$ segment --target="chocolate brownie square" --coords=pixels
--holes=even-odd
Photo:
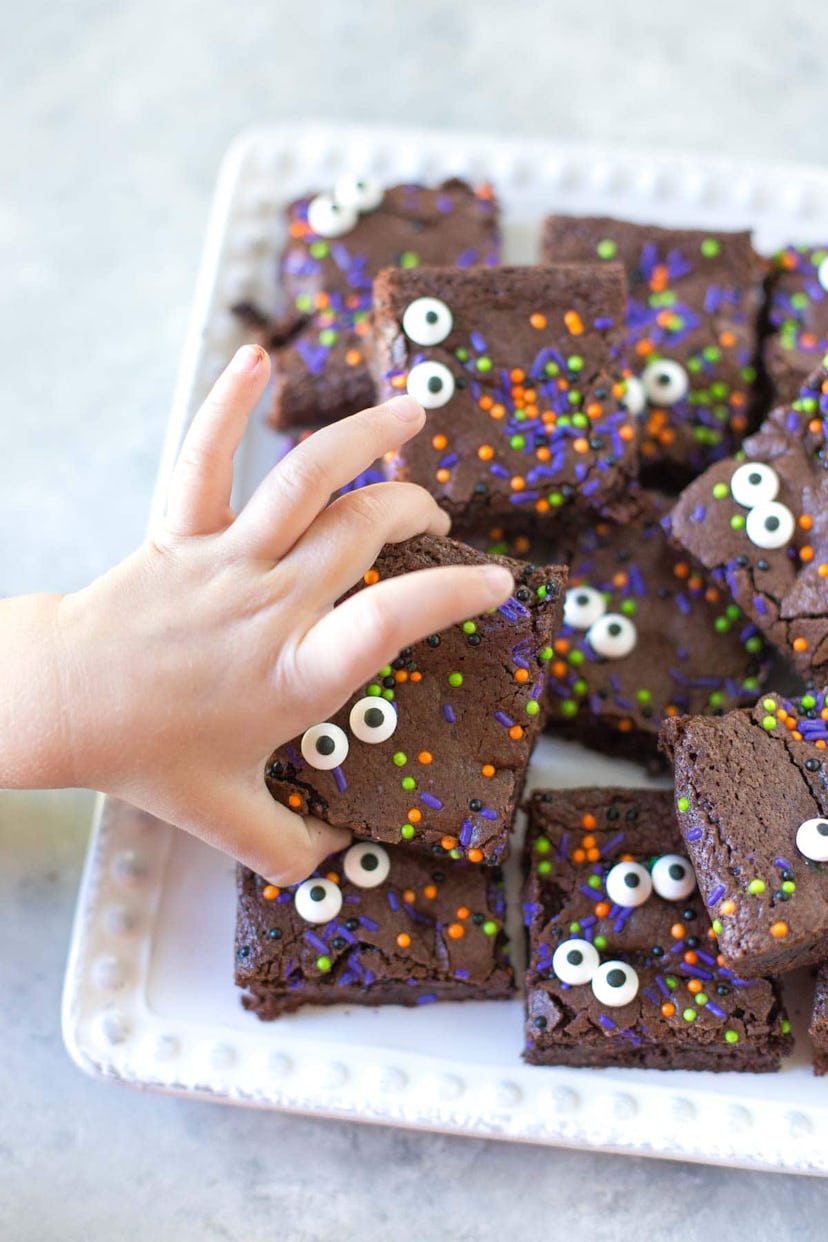
[[[777,400],[786,403],[795,400],[800,388],[828,350],[828,246],[796,246],[790,245],[774,253],[767,297],[767,337],[764,344],[765,365],[775,388]]]
[[[433,268],[382,272],[374,284],[375,361],[381,398],[405,389],[427,408],[426,429],[399,451],[395,473],[426,487],[452,516],[469,525],[536,522],[571,510],[628,513],[633,505],[627,493],[637,474],[634,419],[622,407],[625,388],[616,359],[623,331],[624,296],[622,268],[563,264],[555,267],[509,267],[463,271]]]
[[[727,963],[749,977],[781,973],[828,958],[828,705],[822,691],[791,701],[768,693],[751,709],[740,709],[721,718],[685,717],[664,722],[661,742],[674,763],[678,821]]]
[[[765,1071],[778,1070],[780,1057],[791,1049],[790,1026],[775,984],[766,978],[748,982],[724,965],[688,859],[683,855],[669,791],[606,788],[538,791],[531,797],[525,859],[526,883],[524,911],[529,943],[525,1059],[535,1064]]]
[[[826,431],[828,411],[828,372],[823,367],[811,377],[794,404],[773,411],[758,433],[743,443],[743,454],[714,465],[682,493],[667,523],[674,542],[700,564],[808,681],[822,682],[828,675],[828,446]]]
[[[247,991],[242,1004],[267,1021],[308,1004],[354,1003],[419,1005],[438,1000],[479,1000],[508,998],[515,988],[504,933],[504,894],[498,868],[481,868],[448,859],[436,860],[401,847],[359,843],[327,859],[309,880],[280,890],[240,865],[237,870],[236,983]]]
[[[746,621],[726,590],[711,584],[671,547],[659,522],[670,502],[655,493],[642,496],[643,515],[622,526],[603,520],[581,531],[572,554],[563,625],[553,646],[556,654],[549,665],[550,723],[594,748],[647,761],[657,761],[658,730],[664,717],[682,714],[718,713],[754,701],[769,669],[765,646],[754,624]]]
[[[379,842],[408,842],[435,855],[492,863],[503,859],[532,749],[545,719],[545,669],[560,620],[566,569],[554,567],[539,568],[504,558],[493,558],[451,540],[425,536],[385,548],[359,589],[369,589],[375,581],[433,566],[475,564],[495,560],[508,566],[515,578],[514,595],[497,610],[429,637],[402,652],[366,686],[361,686],[331,721],[320,723],[272,754],[266,768],[266,780],[273,797],[297,811]]]
[[[750,234],[660,228],[613,219],[552,215],[543,225],[542,252],[544,261],[622,262],[626,270],[628,293],[625,354],[634,377],[627,403],[639,418],[642,470],[647,481],[659,485],[681,483],[735,450],[755,420],[759,315],[761,311],[765,265],[753,249]]]
[[[384,189],[377,182],[351,177],[340,178],[332,192],[302,197],[288,206],[288,239],[280,260],[280,280],[291,309],[272,331],[275,384],[271,421],[276,428],[327,423],[373,403],[374,385],[366,362],[372,281],[378,270],[395,265],[407,270],[428,263],[469,267],[476,264],[497,264],[500,254],[497,203],[489,186],[474,188],[459,179],[447,180],[432,189],[408,183]]]
[[[809,1032],[813,1045],[813,1064],[814,1072],[818,1077],[828,1073],[828,963],[822,963],[817,973],[814,1001],[809,1028]]]

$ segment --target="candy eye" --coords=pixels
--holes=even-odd
[[[410,303],[403,314],[402,323],[403,330],[408,338],[418,344],[425,346],[435,345],[446,339],[453,327],[453,316],[448,306],[438,299],[430,297],[421,297]]]
[[[390,859],[386,850],[379,846],[369,843],[362,843],[351,846],[344,855],[343,864],[344,874],[349,881],[360,888],[371,888],[379,886],[387,879],[390,869]]]
[[[633,967],[623,961],[606,961],[599,966],[591,981],[593,993],[600,1003],[610,1007],[622,1006],[632,1001],[638,993],[639,983],[637,974]]]
[[[321,878],[311,878],[300,884],[294,895],[294,902],[297,913],[304,921],[316,924],[323,924],[329,922],[339,914],[342,906],[342,894],[339,886],[330,880]]]
[[[313,233],[323,238],[335,238],[350,232],[355,226],[358,220],[358,213],[352,207],[342,204],[330,195],[319,195],[309,203],[307,216],[308,224]]]
[[[451,371],[441,363],[429,361],[415,365],[408,374],[407,385],[407,392],[426,409],[438,408],[446,404],[454,394],[455,382]]]
[[[647,398],[644,387],[640,379],[636,377],[629,377],[626,381],[626,388],[621,403],[633,417],[640,415],[644,410]]]
[[[349,746],[347,735],[340,727],[329,722],[325,722],[313,726],[304,733],[301,740],[301,751],[304,758],[311,767],[322,770],[329,770],[340,766],[348,756]]]
[[[384,196],[384,190],[381,184],[372,179],[355,177],[351,175],[344,175],[337,180],[334,187],[334,199],[340,206],[352,209],[356,212],[367,212],[375,210],[380,204]]]
[[[650,873],[646,867],[634,862],[621,862],[612,867],[607,875],[605,885],[607,895],[612,902],[623,908],[633,908],[644,904],[652,894],[653,885]]]
[[[810,818],[801,823],[796,834],[796,847],[804,857],[817,862],[828,862],[828,820],[820,818]]]
[[[366,696],[358,701],[351,710],[349,718],[350,729],[357,739],[368,744],[377,744],[385,741],[393,735],[397,726],[397,713],[391,703],[381,698]]]
[[[563,617],[564,623],[574,629],[587,630],[606,613],[606,602],[602,593],[589,586],[572,587],[566,592]]]
[[[748,539],[757,547],[768,550],[780,548],[787,544],[793,536],[795,528],[795,520],[790,510],[782,502],[770,501],[754,506],[747,515],[745,529]]]
[[[643,387],[650,402],[657,405],[673,405],[686,395],[689,385],[686,371],[679,363],[669,360],[662,360],[646,365],[642,377]]]
[[[557,978],[568,985],[578,985],[590,982],[599,966],[600,960],[598,952],[591,942],[581,939],[570,939],[559,944],[554,953],[552,960],[552,968]]]
[[[828,256],[820,262],[816,273],[818,282],[823,289],[828,291]]]
[[[686,899],[696,889],[696,877],[688,858],[675,854],[668,854],[657,859],[650,873],[653,887],[656,893],[665,900],[676,901]]]
[[[594,622],[588,630],[586,636],[587,640],[597,654],[607,659],[618,659],[626,657],[633,651],[637,643],[637,631],[633,622],[625,615],[614,613],[607,613]]]
[[[763,463],[755,462],[746,462],[737,469],[731,479],[730,488],[733,499],[742,506],[752,508],[759,504],[772,501],[776,498],[779,488],[779,477],[773,468]]]

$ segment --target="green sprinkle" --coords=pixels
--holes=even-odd
[[[552,507],[559,507],[563,502],[563,497],[561,493],[553,492],[548,495],[547,499]]]
[[[459,672],[451,672],[448,677],[448,681],[451,686],[455,688],[462,686],[464,681],[463,674]]]
[[[697,1012],[694,1008],[688,1007],[683,1010],[682,1015],[683,1018],[687,1023],[691,1023],[695,1021],[697,1016]]]
[[[536,853],[543,855],[548,854],[551,850],[551,844],[548,838],[541,836],[536,841],[534,847]]]
[[[538,874],[543,875],[547,875],[551,873],[553,869],[552,863],[548,860],[543,860],[538,863],[537,868]]]
[[[592,873],[587,880],[587,885],[593,889],[597,889],[601,887],[601,876]]]
[[[537,715],[540,710],[539,704],[534,700],[529,700],[525,707],[526,714],[533,716]]]
[[[745,649],[750,653],[758,653],[761,649],[763,644],[761,637],[757,635],[754,635],[745,641]]]
[[[475,622],[471,621],[465,621],[462,626],[462,629],[465,634],[472,634],[476,633],[477,629]]]
[[[745,517],[740,514],[734,514],[730,520],[730,525],[732,529],[737,530],[743,529],[745,527],[746,521]]]
[[[323,241],[315,241],[310,245],[309,250],[312,257],[319,259],[326,257],[330,251],[327,243]]]
[[[313,300],[310,294],[301,294],[295,300],[296,308],[303,313],[310,313],[313,309]]]
[[[459,860],[462,856],[461,850],[456,847],[449,851],[449,857],[455,860]]]
[[[415,834],[415,829],[410,823],[406,823],[401,826],[400,833],[401,837],[405,840],[411,840]]]
[[[672,976],[665,976],[665,981],[669,989],[673,992],[677,987],[677,980]]]
[[[579,678],[574,684],[572,688],[575,695],[582,697],[588,693],[589,688],[588,683],[584,680]]]
[[[544,369],[546,374],[550,376],[557,376],[560,370],[559,366],[553,362],[546,362]]]
[[[782,883],[781,887],[783,892],[788,893],[792,893],[796,891],[796,885],[794,881],[787,880]]]
[[[727,1029],[724,1033],[724,1039],[726,1043],[734,1044],[739,1042],[739,1035],[734,1029]]]
[[[491,920],[488,920],[482,924],[482,931],[488,936],[493,936],[497,933],[498,929],[497,923]]]
[[[606,938],[601,934],[595,936],[593,941],[594,945],[597,949],[602,950],[606,948],[607,942]]]
[[[392,757],[393,762],[396,766],[401,767],[407,763],[407,755],[403,752],[395,752]]]
[[[801,700],[801,706],[808,711],[816,706],[816,700],[814,696],[810,695],[804,695]]]
[[[772,731],[776,726],[777,722],[775,717],[771,716],[764,716],[761,723],[763,728],[767,731]]]
[[[576,701],[569,699],[562,702],[560,708],[561,712],[564,717],[571,718],[578,714],[578,705]]]
[[[517,434],[510,437],[509,443],[511,448],[516,449],[522,449],[525,445],[526,441],[524,435]]]
[[[624,599],[620,606],[620,610],[623,614],[628,616],[635,615],[637,608],[635,601],[631,599]]]
[[[393,701],[395,695],[393,689],[383,689],[381,695],[381,697],[387,701]]]
[[[720,919],[714,919],[712,922],[712,928],[715,934],[718,936],[720,935],[723,929],[723,925]]]
[[[401,786],[404,790],[409,791],[414,790],[417,784],[415,778],[408,776],[404,776],[401,781]]]
[[[613,240],[609,238],[604,238],[597,243],[596,250],[599,258],[606,260],[614,258],[617,253],[617,243]]]
[[[542,600],[546,598],[548,593],[548,589],[547,586],[543,584],[536,589],[536,596]]]
[[[738,606],[734,604],[729,604],[726,610],[726,615],[732,620],[738,620],[741,616],[741,611]]]
[[[584,361],[582,357],[574,355],[567,359],[567,367],[570,371],[579,372],[584,367]]]
[[[483,356],[477,359],[476,364],[478,371],[487,372],[492,369],[493,364],[490,358],[486,356]]]
[[[713,708],[721,706],[724,700],[723,694],[719,691],[714,691],[709,695],[708,702],[709,706],[713,707]]]
[[[332,346],[337,341],[337,333],[334,329],[328,328],[319,332],[319,340],[321,345],[328,347]]]
[[[771,698],[765,698],[763,701],[763,708],[768,712],[776,710],[776,701]]]
[[[645,689],[641,689],[636,692],[636,698],[639,703],[643,705],[650,704],[652,696],[650,691]]]
[[[553,654],[553,648],[546,646],[540,653],[539,658],[543,663],[547,662],[552,659]]]
[[[372,683],[367,687],[366,694],[371,697],[379,697],[381,694],[382,688],[379,684]]]
[[[707,258],[716,257],[720,252],[721,247],[720,242],[716,239],[711,237],[705,239],[701,242],[700,249],[703,256]]]
[[[409,251],[401,253],[400,260],[400,266],[405,269],[410,269],[418,266],[420,261],[418,256],[415,252]]]
[[[568,662],[574,667],[580,667],[585,661],[585,654],[580,650],[576,648],[568,654]]]
[[[332,967],[331,959],[327,956],[322,955],[316,961],[316,968],[322,973],[326,973],[330,971]]]
[[[570,934],[574,935],[581,931],[581,926],[580,922],[574,921],[569,924],[569,929]]]
[[[458,347],[455,351],[455,355],[459,361],[464,362],[468,360],[469,355],[468,350],[463,347]]]
[[[703,1007],[708,1004],[708,996],[703,992],[698,992],[695,996],[695,1002],[698,1006]]]
[[[790,1020],[786,1019],[782,1019],[780,1025],[780,1029],[782,1034],[786,1034],[790,1033],[791,1027]]]
[[[678,811],[683,813],[689,810],[690,802],[686,796],[680,796],[677,801],[677,807]]]
[[[720,616],[715,619],[714,624],[714,629],[719,633],[728,633],[731,627],[730,622],[726,616]]]
[[[724,499],[730,494],[728,486],[724,483],[716,483],[713,488],[713,497],[716,499]]]
[[[747,892],[753,895],[758,895],[764,893],[766,890],[766,885],[764,881],[758,878],[754,878],[747,884]]]

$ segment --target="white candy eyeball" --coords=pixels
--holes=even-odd
[[[621,403],[631,415],[637,416],[642,413],[646,405],[647,397],[644,386],[638,377],[629,377],[626,381],[626,390]]]
[[[334,188],[334,200],[341,206],[353,209],[357,212],[369,212],[375,210],[380,204],[384,196],[384,189],[381,184],[373,179],[345,175],[337,179]]]
[[[453,325],[453,315],[448,306],[439,299],[431,297],[421,297],[410,303],[405,310],[402,320],[402,328],[407,337],[415,343],[425,346],[435,345],[445,340],[451,332]]]
[[[349,749],[348,737],[340,727],[329,722],[324,722],[311,727],[303,735],[301,741],[301,752],[309,766],[321,770],[330,770],[341,765],[347,757]]]
[[[397,726],[397,713],[392,703],[380,697],[365,696],[352,707],[349,717],[350,730],[358,740],[370,744],[377,744],[385,741],[393,735]]]
[[[637,646],[637,631],[633,622],[625,615],[614,613],[606,613],[591,625],[586,634],[587,640],[597,654],[608,659],[621,659],[630,654]]]
[[[438,408],[446,404],[454,394],[455,388],[454,378],[449,368],[439,362],[427,361],[416,365],[410,370],[407,380],[407,393],[426,409]]]
[[[323,238],[335,238],[350,232],[355,226],[358,220],[358,213],[354,208],[341,203],[329,195],[319,195],[309,203],[307,216],[308,224],[312,232]]]
[[[688,859],[678,854],[668,854],[660,857],[655,861],[650,873],[653,887],[656,893],[665,900],[678,901],[689,897],[696,887],[696,879],[694,871]]]
[[[780,548],[789,543],[795,531],[795,520],[790,510],[782,502],[770,501],[754,506],[747,515],[745,529],[748,539],[758,548],[770,550]]]
[[[638,975],[632,966],[624,962],[611,960],[601,963],[591,981],[594,996],[601,1004],[611,1007],[622,1006],[629,1003],[636,997],[639,987]]]
[[[567,590],[565,597],[563,617],[564,623],[573,628],[581,630],[587,630],[600,618],[605,614],[607,605],[604,595],[596,589],[589,586],[577,586]]]
[[[823,289],[828,291],[828,257],[825,257],[820,263],[817,269],[817,278],[818,282]]]
[[[686,395],[689,385],[687,373],[682,365],[674,361],[665,359],[649,363],[645,368],[642,375],[643,386],[650,403],[661,406],[675,404]]]
[[[746,462],[735,471],[730,482],[731,495],[737,503],[747,508],[752,508],[761,503],[772,501],[776,498],[779,488],[779,477],[773,468],[766,464],[757,462]]]
[[[576,938],[567,940],[559,944],[554,953],[552,960],[552,968],[557,978],[569,985],[589,984],[600,964],[599,954],[593,944],[585,940]]]
[[[330,880],[323,878],[311,878],[300,884],[294,895],[294,905],[299,916],[308,923],[325,924],[336,918],[342,908],[342,894],[339,886]]]
[[[372,843],[364,842],[350,847],[344,855],[343,866],[345,877],[356,886],[362,888],[371,888],[379,886],[387,879],[390,869],[390,857],[385,849]]]
[[[810,818],[801,823],[796,834],[796,847],[804,857],[817,862],[828,862],[828,820],[820,818]]]
[[[645,866],[634,862],[622,862],[613,866],[607,875],[605,885],[607,895],[610,901],[623,908],[633,908],[644,904],[652,893],[653,885],[650,873]]]

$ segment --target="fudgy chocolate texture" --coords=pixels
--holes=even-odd
[[[277,428],[327,423],[373,403],[375,390],[366,360],[372,281],[379,269],[398,265],[406,270],[424,263],[465,266],[498,263],[500,255],[498,207],[489,186],[476,188],[454,178],[432,189],[410,184],[389,187],[376,208],[360,212],[353,228],[342,236],[322,237],[307,222],[312,195],[297,200],[288,207],[288,239],[279,264],[280,281],[291,310],[272,330],[275,383],[271,421]]]
[[[745,981],[720,963],[714,932],[697,889],[679,900],[665,899],[654,890],[643,904],[626,909],[607,897],[607,877],[615,866],[633,861],[648,870],[665,854],[683,854],[669,791],[606,788],[535,792],[529,803],[524,916],[529,938],[529,967],[526,977],[527,1010],[525,1059],[535,1064],[767,1071],[778,1069],[780,1057],[791,1049],[789,1026],[777,989],[770,980]],[[567,985],[553,967],[553,956],[560,943],[587,940],[598,952],[600,963],[622,963],[637,976],[638,992],[624,1004],[605,1004],[594,991],[595,979]]]
[[[683,492],[666,524],[673,540],[700,564],[808,681],[823,682],[828,676],[828,427],[828,372],[823,367],[811,377],[793,404],[773,411],[756,435],[744,442],[744,455],[715,464]],[[746,464],[758,465],[753,484]],[[744,495],[737,485],[741,479],[749,494]],[[774,492],[773,501],[762,499]],[[735,499],[734,486],[742,501]],[[757,504],[743,503],[756,498]]]
[[[626,360],[642,386],[637,392],[642,471],[649,484],[679,484],[735,450],[754,422],[758,397],[757,381],[758,325],[766,266],[753,249],[749,232],[727,233],[658,228],[604,217],[576,217],[549,216],[543,225],[542,252],[544,261],[619,262],[625,266],[628,286]]]
[[[800,825],[828,814],[828,727],[825,695],[816,693],[789,701],[776,694],[767,694],[751,709],[740,709],[721,718],[685,717],[664,722],[661,742],[674,763],[677,817],[706,904],[717,925],[720,948],[728,964],[750,977],[768,973],[781,973],[828,958],[828,864],[811,860],[796,844]]]
[[[279,890],[244,867],[237,868],[236,983],[247,991],[242,1004],[266,1021],[306,1005],[343,1003],[416,1005],[438,1000],[475,1000],[508,998],[515,988],[504,935],[504,899],[500,874],[496,868],[480,868],[446,859],[439,862],[404,848],[370,846],[368,863],[391,866],[386,878],[374,888],[350,880],[345,870],[347,850],[329,857],[306,883]],[[315,886],[324,903],[334,897],[332,917],[321,923],[309,922],[299,910],[314,906],[312,891]],[[364,857],[348,870],[359,874]],[[376,870],[362,871],[370,882]]]
[[[531,524],[556,519],[566,510],[613,512],[624,517],[634,505],[629,493],[637,474],[634,419],[621,407],[625,389],[616,356],[623,337],[624,293],[622,268],[570,264],[550,267],[508,267],[462,271],[434,268],[380,273],[374,287],[375,358],[379,395],[384,398],[406,389],[428,406],[426,428],[398,452],[396,474],[425,486],[448,512],[466,525]],[[424,335],[404,319],[410,307],[424,298],[437,300],[446,332],[436,344],[419,345],[407,332]]]
[[[646,514],[622,526],[603,520],[581,531],[572,556],[563,625],[554,644],[555,655],[549,666],[550,726],[599,749],[655,761],[660,722],[668,715],[719,713],[755,700],[767,673],[766,648],[754,624],[747,622],[726,591],[709,583],[702,574],[691,570],[683,556],[671,548],[659,522],[670,502],[655,493],[646,493]]]
[[[822,963],[817,973],[814,1001],[809,1028],[809,1032],[813,1045],[813,1064],[814,1072],[818,1077],[828,1073],[828,963]]]
[[[362,686],[332,719],[348,738],[348,753],[339,766],[325,771],[311,766],[303,756],[299,737],[275,751],[266,765],[266,780],[273,797],[304,815],[310,814],[378,842],[408,842],[437,856],[467,857],[472,862],[496,862],[503,859],[532,749],[545,718],[544,673],[560,618],[567,570],[557,567],[538,568],[505,558],[493,558],[452,540],[424,536],[384,550],[367,578],[369,583],[432,566],[482,564],[493,560],[508,566],[516,580],[514,595],[496,611],[429,637],[404,651],[367,686]],[[372,698],[384,711],[392,707],[396,723],[392,735],[371,745],[354,735],[349,715],[359,701],[370,705]]]
[[[788,402],[795,399],[801,386],[828,351],[828,245],[815,247],[803,246],[788,246],[774,253],[767,295],[767,336],[764,343],[765,366],[774,385],[777,401]]]

